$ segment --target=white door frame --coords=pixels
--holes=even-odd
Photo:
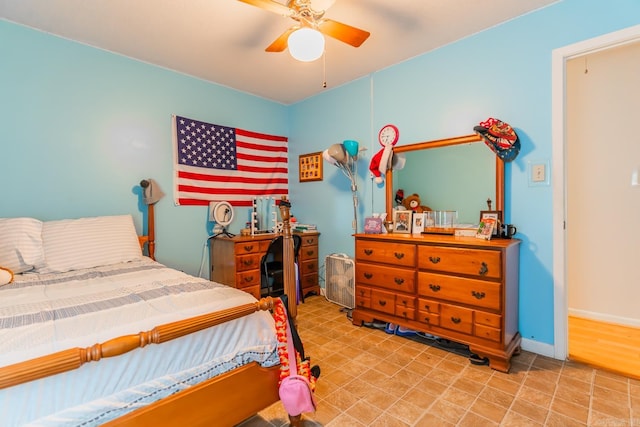
[[[630,43],[640,41],[640,24],[625,29],[553,50],[552,55],[552,158],[553,194],[553,269],[554,291],[554,358],[564,360],[568,354],[567,332],[568,307],[567,300],[566,267],[566,234],[565,230],[566,208],[565,146],[566,86],[566,62],[571,59],[585,55]]]

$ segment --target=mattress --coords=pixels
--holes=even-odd
[[[85,348],[115,337],[147,331],[158,325],[256,301],[251,295],[233,288],[191,276],[146,258],[142,260],[58,274],[21,274],[11,285],[0,288],[0,367],[74,347]],[[6,389],[0,390],[1,426],[34,425],[98,425],[180,390],[252,361],[267,367],[278,363],[274,322],[269,312],[258,312],[157,346],[153,344],[120,356],[86,364],[79,369]]]

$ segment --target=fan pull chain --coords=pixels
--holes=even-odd
[[[322,56],[323,64],[323,82],[322,87],[325,88],[327,87],[326,78],[326,47],[325,49]]]

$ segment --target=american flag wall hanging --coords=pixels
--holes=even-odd
[[[252,206],[253,199],[262,196],[279,198],[284,195],[288,195],[288,150],[286,137],[265,134],[213,124],[173,115],[174,177],[174,201],[176,205],[207,205],[212,201],[228,201],[234,206]]]

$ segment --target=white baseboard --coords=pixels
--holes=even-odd
[[[521,346],[523,350],[549,357],[555,358],[555,350],[553,345],[540,342],[533,340],[523,338],[521,342]]]

